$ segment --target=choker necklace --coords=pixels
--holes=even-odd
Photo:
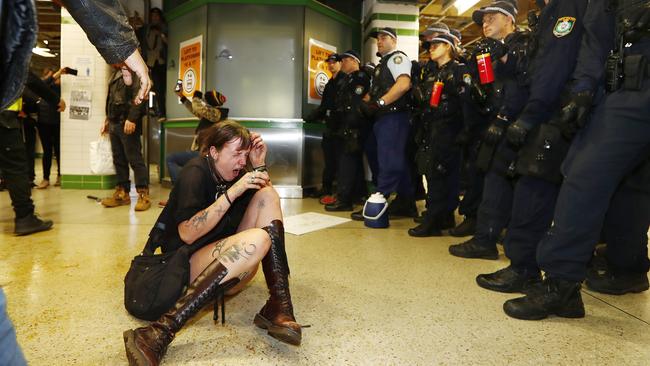
[[[225,181],[214,168],[214,164],[215,162],[213,158],[208,154],[205,157],[211,176],[216,186],[217,192],[217,197],[225,192],[229,188],[228,182]]]

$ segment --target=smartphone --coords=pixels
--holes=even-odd
[[[176,92],[180,92],[182,89],[183,82],[182,79],[178,79],[174,90]]]
[[[76,76],[78,75],[78,71],[77,69],[73,69],[68,67],[64,68],[66,69],[66,73],[72,75]]]

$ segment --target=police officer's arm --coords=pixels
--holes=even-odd
[[[559,20],[554,18],[539,26],[546,26],[539,33],[541,47],[532,61],[530,95],[527,103],[518,120],[529,129],[538,124],[547,122],[554,110],[554,106],[557,102],[575,67],[583,31],[584,14],[587,6],[587,0],[555,0],[546,6],[556,6],[555,12],[560,19],[565,18],[570,21],[575,18],[572,28],[567,31],[566,26],[561,25]]]
[[[614,10],[607,11],[609,0],[590,0],[589,4],[584,17],[584,34],[581,43],[577,64],[573,76],[574,81],[572,91],[574,93],[588,92],[593,94],[597,88],[604,80],[605,63],[610,51],[616,48],[615,39],[615,15]]]
[[[404,94],[410,90],[411,84],[410,75],[403,74],[399,76],[396,80],[395,84],[388,90],[388,92],[381,97],[384,101],[387,106],[394,102],[401,98]]]
[[[384,100],[386,106],[396,101],[409,91],[411,87],[411,69],[412,65],[407,56],[401,53],[396,53],[388,60],[387,65],[395,81],[392,87],[380,99]]]

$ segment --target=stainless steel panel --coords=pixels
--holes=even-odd
[[[322,138],[322,130],[312,129],[304,129],[304,150],[303,157],[304,161],[303,165],[302,186],[304,188],[311,188],[320,187],[322,180],[322,174],[324,166],[324,159],[321,146]]]

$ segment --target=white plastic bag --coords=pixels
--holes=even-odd
[[[99,139],[90,143],[90,169],[93,174],[100,175],[111,175],[116,173],[113,161],[110,139],[105,135],[101,135]]]

